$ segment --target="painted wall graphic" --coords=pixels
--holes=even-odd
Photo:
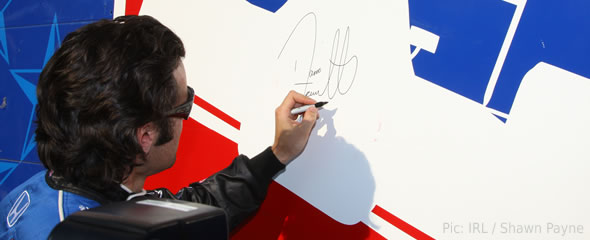
[[[585,28],[587,19],[583,12],[589,8],[585,2],[552,3],[517,1],[370,1],[356,2],[298,0],[285,2],[279,9],[265,7],[275,1],[200,4],[185,1],[169,7],[154,1],[144,1],[140,13],[154,15],[172,27],[186,41],[189,51],[185,63],[191,84],[198,95],[241,122],[239,131],[229,131],[220,120],[203,125],[237,143],[238,152],[253,155],[268,145],[272,135],[272,114],[261,116],[265,111],[270,113],[288,90],[293,89],[329,103],[324,109],[306,151],[279,176],[271,187],[268,198],[257,216],[233,237],[246,239],[263,235],[264,239],[290,238],[413,239],[443,239],[504,238],[527,239],[559,235],[556,224],[570,228],[562,236],[584,239],[585,233],[571,229],[589,224],[588,219],[576,213],[588,210],[588,193],[585,189],[588,149],[588,80],[582,57],[590,52],[582,43],[590,37]],[[542,231],[524,232],[523,226],[540,226]],[[190,26],[183,18],[171,17],[172,12],[178,16],[194,16]],[[245,107],[235,102],[249,102]],[[205,122],[195,115],[196,122]]]
[[[582,0],[560,1],[495,0],[321,1],[304,0],[178,1],[170,2],[154,0],[78,1],[53,0],[33,1],[0,0],[0,171],[0,199],[16,185],[43,168],[39,163],[33,139],[35,98],[34,89],[40,70],[67,33],[88,22],[125,14],[149,14],[173,29],[183,40],[187,49],[186,65],[188,82],[195,90],[196,97],[190,119],[185,121],[175,166],[149,179],[146,188],[167,186],[174,191],[187,184],[204,178],[228,165],[238,153],[254,156],[273,142],[274,109],[291,89],[330,103],[322,110],[306,151],[280,174],[270,186],[268,197],[256,215],[232,235],[232,239],[585,239],[590,236],[590,187],[590,125],[590,72],[586,58],[590,55],[589,2]]]

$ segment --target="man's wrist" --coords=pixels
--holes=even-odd
[[[271,148],[272,151],[275,156],[281,163],[285,165],[289,162],[290,158],[288,154],[287,154],[283,151],[281,151],[279,147],[277,145],[273,145]]]
[[[270,179],[274,176],[280,171],[285,168],[285,165],[278,160],[272,151],[270,146],[263,151],[249,160],[247,164],[256,176],[261,179]]]

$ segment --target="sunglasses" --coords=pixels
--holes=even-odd
[[[166,117],[174,117],[183,118],[184,120],[188,120],[191,111],[194,98],[194,91],[191,87],[187,86],[188,95],[187,96],[187,101],[184,103],[176,107],[165,114]]]

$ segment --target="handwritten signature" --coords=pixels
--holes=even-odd
[[[305,81],[295,83],[295,85],[302,85],[304,89],[303,93],[308,96],[324,96],[326,93],[329,99],[333,99],[337,94],[344,95],[350,91],[355,80],[358,68],[358,58],[356,55],[348,56],[350,36],[350,28],[347,26],[341,46],[340,38],[341,32],[338,28],[334,35],[330,57],[328,60],[328,75],[324,85],[319,82],[311,82],[313,78],[322,72],[322,68],[314,68],[314,63],[317,41],[317,16],[313,11],[305,15],[296,25],[283,46],[277,58],[280,59],[287,46],[303,21],[309,18],[313,23],[313,45],[309,67],[306,70]],[[349,67],[354,70],[354,74],[344,74],[345,69]],[[296,66],[294,71],[297,71]]]

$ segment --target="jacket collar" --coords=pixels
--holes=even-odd
[[[115,186],[107,190],[99,192],[90,188],[79,186],[74,185],[63,178],[59,176],[52,174],[52,171],[48,170],[45,176],[46,183],[52,188],[56,190],[61,190],[73,193],[93,200],[98,202],[102,205],[113,202],[124,201],[128,198],[130,194],[119,186]]]

